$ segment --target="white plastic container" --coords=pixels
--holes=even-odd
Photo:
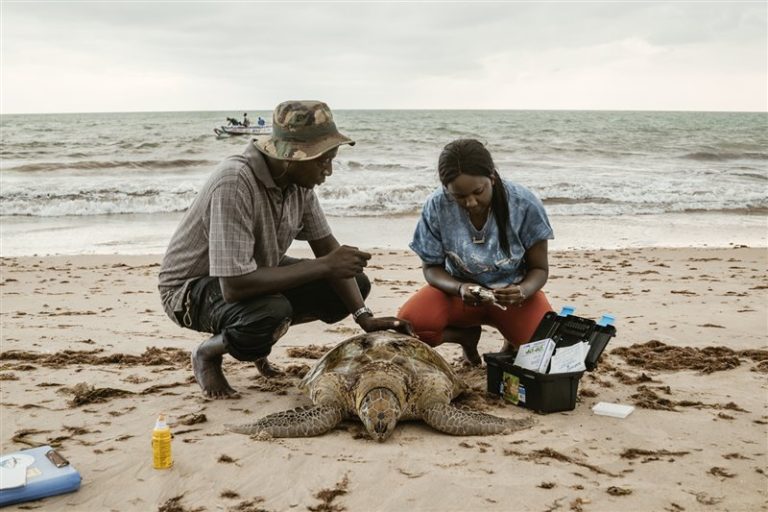
[[[635,407],[630,405],[616,404],[615,403],[599,402],[592,409],[595,414],[620,418],[625,418],[634,411]]]

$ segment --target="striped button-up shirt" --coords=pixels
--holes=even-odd
[[[229,277],[248,274],[260,267],[274,267],[278,265],[294,239],[315,240],[328,236],[331,231],[314,191],[294,185],[282,189],[275,184],[262,154],[250,142],[244,154],[226,158],[207,181],[185,214],[171,239],[160,270],[159,287],[165,312],[175,320],[174,312],[182,311],[184,297],[189,284],[196,279],[206,276]]]

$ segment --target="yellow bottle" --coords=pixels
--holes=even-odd
[[[160,414],[156,422],[152,435],[153,467],[156,469],[170,469],[173,463],[171,448],[171,433],[164,414]]]

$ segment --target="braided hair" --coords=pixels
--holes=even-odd
[[[491,208],[498,227],[500,246],[502,250],[507,256],[511,256],[511,251],[507,233],[510,215],[506,191],[500,176],[497,171],[490,153],[483,143],[475,139],[457,139],[446,145],[439,156],[438,169],[439,178],[443,186],[447,186],[461,174],[491,178],[494,182],[492,192]]]

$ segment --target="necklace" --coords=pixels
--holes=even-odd
[[[482,229],[477,230],[471,220],[471,216],[467,213],[468,220],[472,231],[471,236],[473,244],[484,244],[486,240],[486,232],[488,228],[491,208],[489,206],[486,216]]]

